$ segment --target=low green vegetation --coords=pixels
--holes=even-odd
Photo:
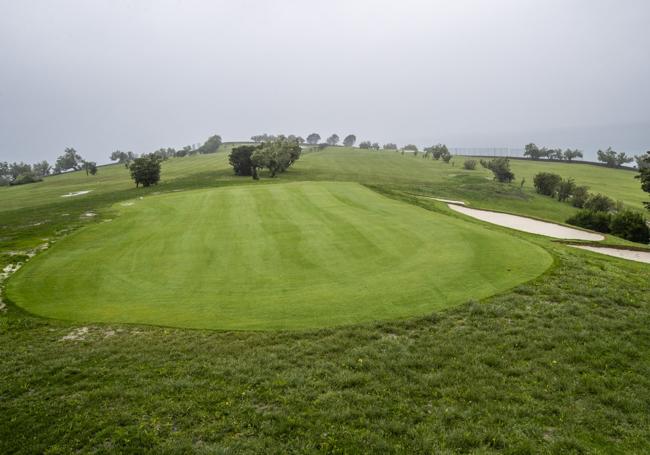
[[[64,239],[21,269],[10,282],[6,293],[13,302],[36,314],[65,320],[143,323],[182,327],[232,329],[307,328],[420,315],[471,299],[480,299],[537,276],[551,264],[550,256],[539,248],[510,236],[382,197],[356,184],[332,183],[297,183],[257,187],[247,186],[176,193],[118,204],[112,221],[94,225]]]
[[[235,292],[228,279],[240,284],[240,295],[258,297],[239,316],[258,315],[268,299],[279,319],[285,317],[277,294],[295,292],[293,285],[316,271],[309,265],[348,247],[359,278],[374,286],[349,286],[358,292],[343,311],[367,313],[357,324],[297,331],[222,331],[177,329],[133,324],[62,321],[33,315],[5,299],[0,316],[0,453],[138,452],[373,453],[641,453],[650,452],[648,418],[650,378],[650,266],[574,249],[550,240],[486,224],[451,213],[443,203],[414,195],[461,199],[475,206],[563,221],[578,209],[536,192],[531,184],[500,184],[488,169],[465,170],[457,157],[455,166],[391,152],[340,147],[312,148],[276,179],[236,177],[227,160],[233,145],[224,143],[217,153],[170,158],[162,163],[159,185],[135,189],[124,163],[102,167],[95,177],[82,171],[47,177],[40,184],[0,188],[0,269],[24,261],[48,241],[49,251],[39,253],[7,281],[8,287],[41,288],[41,308],[59,310],[46,302],[62,290],[24,277],[59,260],[63,270],[50,269],[46,278],[76,289],[80,311],[88,311],[105,291],[149,298],[144,289],[172,285],[178,296],[172,304],[154,301],[141,313],[137,302],[110,315],[126,322],[173,307],[181,321],[200,318],[185,311],[196,299],[215,304],[224,295],[201,296],[202,283],[217,282]],[[525,183],[539,172],[554,172],[638,210],[647,198],[633,172],[579,164],[511,159],[512,172]],[[508,275],[488,262],[511,254],[519,271],[550,255],[554,264],[539,277],[487,298],[471,295],[469,288]],[[394,295],[421,291],[421,308],[405,319],[370,322],[401,310],[378,303],[380,291]],[[260,257],[274,267],[241,277],[226,266],[205,269],[205,263],[226,265],[228,252],[239,250],[238,263]],[[451,255],[460,236],[477,254],[465,254],[465,264],[481,264],[471,273],[450,269],[440,255]],[[252,230],[275,240],[247,250]],[[352,266],[333,262],[329,284],[348,281],[338,269]],[[386,284],[362,272],[382,269],[386,265]],[[456,292],[457,305],[440,308],[437,302],[452,302]],[[332,318],[344,318],[341,309],[330,308]],[[167,230],[175,231],[174,239],[160,240]],[[77,271],[84,280],[84,287],[73,283]],[[203,257],[192,270],[192,254]],[[106,241],[114,248],[97,255]],[[481,246],[472,244],[478,236],[487,236]],[[60,309],[74,319],[75,308]],[[93,280],[81,268],[96,270]],[[343,227],[338,238],[331,224]],[[131,247],[119,251],[120,239]],[[183,282],[192,272],[198,280]],[[333,214],[351,222],[337,223]],[[388,257],[372,248],[379,244]]]

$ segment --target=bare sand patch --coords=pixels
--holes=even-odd
[[[86,194],[92,191],[93,190],[82,190],[84,191],[70,192],[66,194],[62,195],[60,196],[62,197],[72,197],[81,195]]]
[[[648,252],[634,250],[604,247],[598,247],[586,245],[569,245],[569,246],[589,251],[624,259],[650,264],[650,251],[646,251]]]
[[[561,239],[567,239],[597,241],[604,240],[604,236],[601,235],[548,222],[536,220],[531,218],[503,213],[484,210],[475,209],[453,204],[448,204],[448,207],[453,210],[483,221],[521,231]]]
[[[467,204],[466,203],[462,201],[454,200],[447,199],[434,197],[422,196],[423,197],[441,202],[447,203],[448,204],[452,204],[465,206]]]

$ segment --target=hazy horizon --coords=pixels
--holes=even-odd
[[[86,158],[104,163],[115,149],[146,153],[162,147],[178,147],[204,141],[209,135],[220,134],[225,141],[247,140],[251,135],[263,133],[356,135],[359,140],[424,145],[442,142],[451,147],[522,147],[531,140],[541,146],[584,149],[586,158],[594,158],[596,149],[610,147],[635,155],[650,149],[650,29],[650,3],[642,1],[469,1],[272,1],[250,0],[237,2],[179,1],[0,1],[0,161],[52,161],[67,147],[73,147]]]

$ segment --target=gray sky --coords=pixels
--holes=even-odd
[[[416,1],[412,0],[240,0],[236,1],[0,0],[0,160],[53,160],[66,146],[74,146],[83,156],[103,163],[114,149],[150,152],[162,146],[178,146],[199,142],[216,132],[226,140],[245,139],[257,133],[340,134],[355,133],[360,140],[428,145],[440,141],[452,146],[521,147],[530,140],[542,145],[592,149],[609,145],[635,154],[650,148],[650,5],[647,0],[483,0]]]

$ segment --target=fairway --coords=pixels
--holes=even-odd
[[[9,280],[6,294],[14,302],[37,315],[82,322],[123,322],[212,329],[290,329],[311,328],[422,315],[434,310],[494,294],[540,275],[552,262],[551,256],[538,246],[502,232],[386,198],[356,183],[307,182],[270,185],[249,185],[157,195],[114,205],[116,215],[112,221],[88,226],[58,242],[51,249],[35,258]]]

